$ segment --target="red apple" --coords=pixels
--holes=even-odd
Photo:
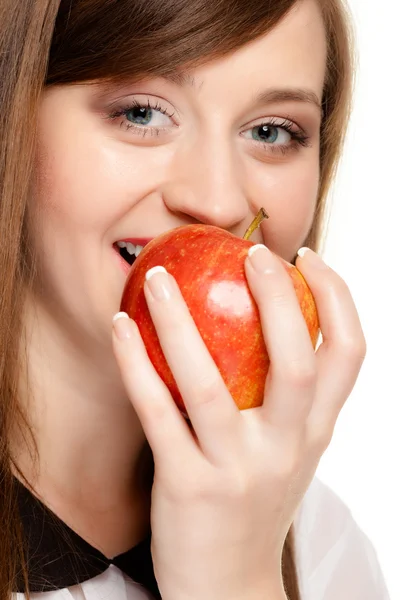
[[[161,265],[176,279],[192,317],[236,404],[241,410],[259,406],[263,403],[264,386],[269,366],[269,359],[263,337],[258,308],[252,296],[245,276],[244,263],[249,248],[254,242],[239,238],[218,227],[201,224],[193,224],[179,227],[160,235],[147,244],[134,263],[128,275],[120,308],[136,321],[151,361],[159,375],[167,386],[174,400],[183,414],[187,416],[183,400],[161,348],[156,331],[149,313],[143,290],[146,272],[154,266]],[[316,306],[311,292],[300,272],[292,265],[281,259],[286,270],[292,280],[310,335],[314,349],[317,341],[319,326]]]

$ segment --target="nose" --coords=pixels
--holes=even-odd
[[[185,214],[195,221],[220,227],[231,231],[242,228],[247,224],[256,210],[251,204],[250,199],[246,196],[245,185],[245,173],[236,150],[228,140],[222,141],[218,139],[212,140],[204,138],[175,152],[168,185],[163,190],[164,202],[172,212]]]

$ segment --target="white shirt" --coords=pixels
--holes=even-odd
[[[294,525],[295,533],[296,563],[302,600],[389,600],[389,595],[375,551],[370,541],[354,520],[348,507],[322,482],[315,478],[308,490],[299,509]]]
[[[298,510],[294,524],[296,563],[302,600],[390,600],[375,550],[367,537],[359,528],[345,504],[322,482],[315,478],[308,490]],[[31,594],[32,600],[152,600],[152,596],[138,584],[134,582],[117,567],[112,564],[105,572],[79,585],[58,590]],[[14,600],[25,600],[25,595],[21,593],[13,594]]]

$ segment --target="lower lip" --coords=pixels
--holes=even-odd
[[[117,258],[120,266],[122,269],[125,275],[127,276],[131,268],[131,265],[124,260],[118,251],[118,249],[117,251],[113,245],[113,251]]]

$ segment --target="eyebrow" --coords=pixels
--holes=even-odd
[[[181,87],[186,86],[196,88],[197,86],[200,88],[203,82],[197,83],[194,77],[187,72],[175,71],[164,75],[164,79],[172,83]]]
[[[299,88],[280,88],[263,91],[255,96],[254,101],[256,105],[271,103],[286,102],[295,102],[311,104],[313,105],[321,112],[323,111],[321,103],[316,93],[312,90]]]
[[[277,88],[260,92],[254,97],[253,102],[256,105],[284,102],[294,102],[312,104],[322,113],[323,111],[321,103],[316,93],[310,89],[294,88]],[[165,78],[171,82],[179,86],[197,87],[196,79],[188,73],[182,72],[175,72],[167,75]],[[200,83],[198,87],[202,87]]]
[[[325,114],[322,105],[316,93],[312,90],[304,88],[274,88],[262,91],[255,95],[252,102],[257,106],[274,103],[293,102],[311,104],[315,106],[322,115]],[[182,71],[175,71],[163,75],[162,78],[178,86],[182,87],[186,86],[201,89],[203,82],[198,82],[190,73]],[[112,82],[109,87],[112,88]],[[108,85],[105,94],[107,93]]]

